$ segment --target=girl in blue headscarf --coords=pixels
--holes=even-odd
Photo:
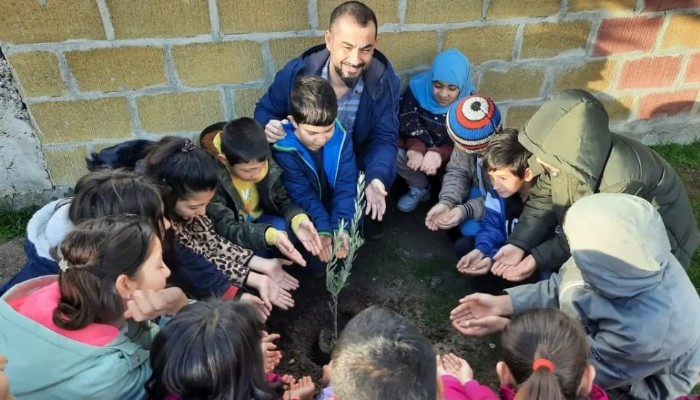
[[[454,144],[447,134],[445,116],[451,104],[475,92],[475,88],[472,82],[470,63],[465,55],[455,49],[449,49],[437,55],[430,70],[419,74],[412,78],[408,87],[400,99],[399,124],[399,150],[397,156],[397,173],[408,182],[409,191],[399,199],[397,206],[402,212],[412,212],[420,202],[429,200],[430,194],[428,175],[435,175],[440,167],[449,161]]]

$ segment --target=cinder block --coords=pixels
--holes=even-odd
[[[196,132],[215,122],[221,121],[225,118],[221,102],[221,93],[216,91],[175,93],[153,96],[144,96],[136,99],[141,126],[145,131],[154,133],[187,132]]]
[[[172,50],[173,57],[178,75],[183,83],[188,86],[206,86],[230,83],[242,83],[264,79],[264,68],[260,43],[249,41],[233,41],[235,42],[211,43],[201,43],[175,47]]]
[[[53,53],[43,52],[31,52],[29,53],[18,53],[8,56],[8,61],[16,73],[20,84],[20,88],[24,97],[57,96],[63,95],[69,92],[68,88],[61,76],[58,63],[58,59]]]
[[[513,106],[508,108],[505,126],[517,129],[522,132],[524,129],[525,125],[534,114],[540,107],[538,106]]]
[[[70,39],[105,39],[105,34],[97,5],[94,0],[50,0],[44,1],[10,0],[1,0],[0,5],[0,41],[19,44],[26,43],[58,42]]]
[[[44,154],[48,167],[51,180],[54,186],[67,185],[74,185],[78,179],[89,172],[86,167],[85,159],[87,154],[85,146],[80,146],[66,150],[60,150],[44,148]]]
[[[299,56],[308,49],[316,45],[324,44],[324,36],[315,36],[313,37],[299,37],[270,40],[268,45],[276,71],[284,67],[288,61]]]
[[[528,0],[519,4],[514,4],[512,0],[491,0],[489,6],[486,19],[490,20],[510,18],[531,17],[541,17],[553,15],[559,13],[561,8],[560,0]]]
[[[154,47],[122,47],[118,48],[97,49],[86,51],[72,51],[66,53],[66,59],[71,70],[76,79],[79,88],[84,91],[101,91],[105,92],[135,89],[166,83],[165,63],[162,49]]]
[[[682,14],[670,15],[670,23],[667,29],[660,47],[665,49],[674,48],[682,49],[691,48],[696,48],[700,47],[700,15]]]
[[[487,26],[489,27],[467,28],[450,30],[446,31],[443,49],[456,48],[463,52],[473,64],[477,65],[490,60],[503,60],[508,61],[512,59],[513,48],[516,30],[516,26]]]
[[[663,11],[675,9],[682,9],[700,7],[700,0],[645,0],[645,6],[644,11]]]
[[[482,12],[483,0],[407,0],[406,5],[405,23],[435,23],[460,22],[478,20],[482,20]]]
[[[394,0],[367,0],[362,2],[370,7],[374,12],[377,18],[379,26],[389,23],[398,23],[398,2]],[[330,17],[332,10],[344,1],[338,0],[317,0],[318,24],[318,29],[323,30],[328,29],[330,21]]]
[[[291,2],[287,0],[217,0],[217,5],[221,32],[226,34],[256,32],[273,32],[306,30],[310,29],[308,7],[303,1]]]
[[[421,32],[412,32],[382,33],[378,44],[379,50],[383,52],[389,59],[394,69],[397,71],[414,67],[431,64],[437,53],[437,31],[423,31]]]
[[[31,114],[40,132],[42,143],[61,143],[87,141],[97,138],[104,139],[115,138],[127,138],[132,136],[130,117],[126,98],[106,98],[104,99],[35,103],[28,105]]]
[[[539,98],[542,85],[544,81],[544,71],[540,68],[515,67],[505,71],[485,71],[482,76],[478,91],[482,94],[487,95],[498,101],[513,99],[518,99]]]
[[[571,12],[585,11],[602,9],[608,11],[630,11],[635,10],[636,0],[570,0],[568,11]]]
[[[259,88],[253,89],[240,89],[235,91],[234,96],[234,109],[236,118],[245,117],[253,117],[255,106],[259,99],[266,93],[267,89]]]
[[[582,88],[591,91],[605,92],[610,85],[615,68],[616,62],[611,60],[591,62],[580,65],[572,66],[567,66],[559,68],[555,71],[553,92],[557,92],[565,89],[578,88]]]
[[[696,53],[690,57],[686,71],[684,82],[687,83],[700,83],[700,53]]]
[[[593,51],[593,56],[601,56],[636,51],[650,51],[653,47],[660,29],[663,22],[663,17],[655,17],[651,18],[641,17],[634,17],[630,18],[621,18],[607,19],[603,20],[598,32],[596,45]]]
[[[211,30],[209,18],[208,4],[207,0],[106,0],[115,34],[116,39],[163,37],[175,37],[192,36],[209,33]]]
[[[601,100],[608,114],[610,120],[627,120],[629,117],[633,101],[633,97],[627,95],[612,99],[605,99]]]
[[[679,91],[664,93],[655,93],[644,96],[641,100],[637,114],[639,119],[647,119],[660,116],[670,116],[685,113],[689,113],[697,100],[698,94],[698,89],[688,89]]]
[[[543,58],[552,57],[570,51],[574,51],[583,55],[585,51],[591,28],[591,21],[580,20],[567,22],[555,23],[527,24],[524,29],[522,47],[521,49],[520,58]]]
[[[681,56],[664,56],[662,57],[649,57],[627,61],[623,66],[617,87],[621,89],[633,89],[669,86],[674,82],[680,70]]]

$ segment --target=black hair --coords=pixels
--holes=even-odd
[[[331,379],[335,395],[340,400],[356,399],[371,400],[379,400],[397,398],[397,394],[401,394],[400,399],[413,400],[435,399],[437,395],[436,368],[435,353],[429,340],[423,336],[413,323],[395,312],[381,306],[371,306],[354,317],[346,326],[334,350],[332,357]]]
[[[337,6],[331,13],[330,17],[329,30],[336,20],[342,16],[349,15],[362,27],[366,27],[371,22],[375,28],[375,32],[377,31],[378,25],[376,16],[372,9],[363,3],[358,1],[347,1]]]
[[[262,162],[268,159],[271,154],[269,145],[267,141],[263,127],[254,119],[247,117],[242,117],[228,122],[224,126],[221,135],[221,150],[230,165],[234,165],[253,161]]]
[[[191,304],[179,311],[159,333],[152,343],[150,361],[153,372],[146,385],[149,399],[163,400],[167,395],[173,395],[183,400],[196,399],[247,400],[270,400],[281,398],[281,387],[274,387],[266,381],[261,346],[263,325],[256,310],[250,305],[237,301],[212,299]]]
[[[505,128],[498,131],[492,136],[484,154],[482,162],[483,170],[490,172],[507,167],[513,174],[521,179],[524,178],[528,165],[528,160],[532,155],[518,140],[518,130],[511,128]]]
[[[176,202],[187,198],[193,194],[205,191],[211,191],[217,189],[217,168],[216,161],[203,150],[197,147],[188,139],[172,136],[163,138],[150,148],[145,159],[145,173],[162,186],[163,200],[166,213],[171,219],[177,217],[174,210]]]
[[[579,393],[580,384],[587,364],[588,348],[586,335],[580,323],[559,310],[550,308],[530,309],[512,318],[501,337],[502,347],[502,358],[519,387],[515,399],[542,399],[563,400],[588,399],[588,393]],[[534,360],[543,358],[554,364],[554,372],[542,366],[533,372]]]
[[[297,80],[291,92],[290,99],[290,103],[291,115],[297,124],[307,124],[312,126],[325,127],[333,124],[337,116],[338,111],[337,98],[331,84],[326,80],[318,76],[307,76]]]
[[[116,290],[115,283],[120,274],[136,280],[142,265],[153,251],[153,241],[157,236],[150,223],[144,219],[133,215],[122,215],[82,221],[65,237],[60,246],[60,254],[53,249],[52,254],[62,267],[59,274],[60,300],[53,313],[53,320],[56,325],[66,330],[78,330],[93,323],[114,324],[121,320],[125,310],[123,300]]]

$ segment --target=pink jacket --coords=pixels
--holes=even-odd
[[[594,384],[589,395],[589,400],[608,400],[607,392],[600,387]],[[501,399],[506,400],[514,400],[516,393],[512,388],[505,386],[501,386],[499,390],[501,395]]]
[[[471,380],[463,385],[455,377],[447,375],[442,375],[440,378],[443,384],[444,396],[444,400],[499,400],[499,398],[493,390],[486,385],[481,385],[477,380]]]

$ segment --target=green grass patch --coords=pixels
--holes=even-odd
[[[667,145],[655,146],[651,147],[657,152],[675,168],[687,168],[700,169],[700,142],[696,142],[688,145],[673,144]]]
[[[0,208],[0,242],[1,242],[24,236],[27,224],[33,214],[38,209],[35,207],[29,207],[18,210],[12,210],[5,206]]]

